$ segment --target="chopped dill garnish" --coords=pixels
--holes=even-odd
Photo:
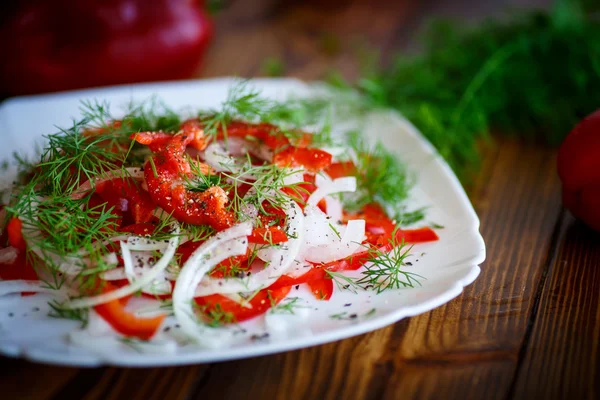
[[[325,269],[326,274],[328,279],[333,279],[339,289],[349,290],[353,292],[353,293],[357,293],[357,289],[363,288],[359,285],[358,286],[356,278],[346,276],[339,272],[331,271]]]
[[[373,290],[380,293],[387,289],[412,288],[416,285],[420,285],[419,278],[424,279],[422,276],[405,270],[405,260],[409,257],[412,246],[408,247],[403,241],[399,242],[395,239],[390,239],[390,243],[393,247],[391,251],[385,252],[377,248],[369,248],[369,262],[364,265],[361,277],[354,282],[361,287]]]
[[[68,319],[82,322],[82,328],[87,326],[89,315],[89,309],[72,309],[64,308],[61,303],[55,300],[52,300],[48,303],[51,309],[48,315],[53,318]]]
[[[204,318],[204,322],[209,326],[214,328],[236,322],[235,314],[223,310],[219,303],[209,306],[204,305],[200,306],[196,306]]]
[[[309,308],[311,307],[305,304],[302,304],[302,299],[298,297],[285,298],[278,304],[276,304],[270,295],[270,292],[267,293],[271,302],[271,307],[270,312],[274,314],[288,314],[292,315],[295,314],[295,309],[302,308]]]
[[[407,197],[412,182],[405,167],[382,143],[378,143],[373,146],[368,145],[365,140],[358,132],[353,132],[348,135],[348,143],[357,156],[355,161],[357,184],[357,191],[352,203],[344,203],[351,210],[356,210],[373,201],[378,201],[384,205],[395,204],[401,204]]]
[[[370,310],[366,313],[365,313],[364,317],[369,317],[373,316],[376,312],[376,308],[373,308]]]
[[[346,320],[350,321],[355,320],[358,318],[358,315],[355,313],[341,312],[343,313],[339,313],[328,316],[332,319],[339,320]]]

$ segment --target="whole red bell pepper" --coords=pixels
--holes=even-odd
[[[16,95],[65,90],[88,87],[146,81],[188,78],[197,67],[212,35],[212,24],[204,10],[203,1],[191,0],[25,0],[15,3],[4,16],[0,34],[4,57],[0,67],[0,91],[5,94]]]
[[[562,144],[558,154],[557,163],[558,173],[562,183],[562,195],[564,206],[570,210],[574,216],[580,219],[593,229],[600,231],[600,109],[584,119],[571,131]]]

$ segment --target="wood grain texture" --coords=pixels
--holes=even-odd
[[[58,368],[1,358],[0,393],[12,398],[41,399],[208,399],[272,398],[277,399],[389,399],[404,398],[491,399],[560,398],[598,398],[600,394],[600,237],[572,219],[560,206],[560,187],[555,170],[555,150],[503,139],[485,148],[483,165],[468,192],[480,218],[489,256],[478,279],[457,299],[428,313],[402,321],[378,331],[334,343],[286,353],[217,364],[173,368],[135,369],[109,368],[85,369]],[[508,2],[483,2],[473,9],[472,2],[431,0],[419,2],[371,0],[299,1],[258,0],[254,1],[234,1],[216,17],[217,34],[204,66],[197,72],[200,77],[227,75],[262,76],[265,57],[276,57],[284,61],[286,75],[309,79],[320,78],[334,67],[350,78],[357,76],[356,52],[366,43],[382,51],[382,61],[390,61],[393,49],[409,46],[415,32],[432,10],[470,16],[493,13]]]
[[[561,243],[556,255],[553,259],[544,287],[540,294],[539,306],[532,324],[532,333],[527,339],[527,349],[519,369],[515,394],[516,398],[526,398],[534,395],[549,398],[559,398],[596,399],[600,398],[600,234],[573,220],[571,216],[566,215],[561,222]]]

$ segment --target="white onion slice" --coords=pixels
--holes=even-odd
[[[127,239],[127,245],[129,250],[138,251],[153,251],[157,250],[162,251],[167,247],[168,243],[162,240],[155,240],[144,237],[138,236],[132,236]]]
[[[296,169],[294,170],[289,170],[285,175],[283,179],[283,182],[285,186],[287,186],[294,185],[299,183],[304,182],[304,169]]]
[[[333,221],[337,222],[342,220],[343,216],[343,207],[341,202],[337,199],[331,196],[325,196],[326,204],[326,212],[328,216],[330,216]]]
[[[153,267],[149,269],[146,273],[135,280],[135,282],[117,289],[113,291],[95,296],[76,299],[66,303],[64,307],[72,309],[79,308],[85,308],[101,304],[130,295],[141,289],[152,282],[164,271],[175,254],[179,241],[179,237],[180,229],[179,224],[175,221],[174,235],[169,241],[167,248],[162,256]]]
[[[9,280],[5,281],[0,281],[0,296],[17,293],[28,292],[43,293],[47,293],[65,297],[67,297],[67,293],[66,290],[58,290],[50,288],[44,283],[40,281],[22,280]]]
[[[338,178],[332,181],[328,181],[320,175],[316,175],[317,190],[315,190],[307,200],[307,204],[315,206],[319,203],[319,201],[325,197],[334,193],[347,192],[352,192],[356,191],[356,177],[346,177]]]
[[[307,261],[318,263],[325,263],[345,258],[350,256],[359,250],[362,246],[361,244],[364,238],[365,226],[365,220],[353,220],[348,222],[345,232],[341,240],[337,243],[312,247],[308,248],[305,253],[304,256]]]
[[[251,224],[245,224],[244,230],[238,229],[237,238],[223,238],[231,235],[230,231],[242,225],[241,224],[220,233],[224,233],[221,237],[217,234],[195,250],[183,266],[179,274],[172,297],[174,314],[180,325],[182,331],[191,339],[202,344],[203,340],[207,333],[207,328],[197,318],[193,309],[193,300],[195,288],[207,273],[219,263],[230,257],[245,254],[248,243],[246,236],[250,234],[252,229]]]
[[[305,239],[303,243],[303,248],[334,243],[340,240],[330,226],[334,226],[339,232],[339,224],[334,220],[321,211],[318,207],[307,205],[304,210],[305,221],[304,224],[304,231]]]
[[[1,249],[0,250],[0,263],[5,263],[9,264],[15,261],[18,255],[18,250],[11,246]]]
[[[134,270],[133,259],[131,252],[129,248],[125,242],[121,241],[120,244],[123,261],[124,264],[123,269],[126,277],[130,283],[134,282],[136,278],[136,275]]]
[[[287,230],[289,240],[276,247],[269,248],[258,251],[258,258],[268,263],[264,269],[243,279],[235,278],[217,278],[207,277],[201,281],[199,286],[196,291],[196,296],[204,296],[216,293],[222,294],[227,293],[252,292],[269,286],[282,275],[287,271],[298,254],[304,238],[304,217],[301,209],[293,200],[284,205],[283,209],[287,216],[288,225]]]
[[[235,172],[239,171],[239,167],[237,166],[234,158],[230,156],[228,152],[224,149],[222,145],[218,143],[211,143],[205,150],[202,155],[205,163],[212,167],[215,171],[220,172]]]

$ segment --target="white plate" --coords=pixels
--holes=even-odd
[[[46,317],[48,296],[39,294],[31,297],[7,296],[0,298],[0,353],[46,363],[83,366],[111,365],[140,366],[173,365],[230,360],[291,350],[330,342],[375,330],[410,316],[426,312],[447,302],[460,294],[465,286],[473,282],[480,272],[478,265],[485,260],[485,244],[479,232],[479,221],[458,180],[443,160],[436,156],[432,147],[410,123],[391,112],[371,116],[368,135],[380,138],[407,163],[417,176],[417,184],[411,194],[413,205],[428,206],[427,220],[446,227],[437,231],[441,239],[435,243],[416,245],[410,270],[425,277],[420,288],[388,291],[378,295],[374,292],[353,293],[337,288],[330,302],[316,301],[305,288],[292,289],[291,295],[308,299],[312,308],[309,316],[300,323],[303,329],[294,328],[260,341],[251,340],[250,335],[264,333],[264,318],[260,317],[242,325],[247,331],[240,343],[228,348],[213,350],[186,348],[167,355],[140,353],[123,344],[99,351],[72,346],[66,338],[67,332],[78,327],[76,322]],[[83,99],[106,100],[118,108],[132,100],[142,100],[156,94],[175,110],[185,107],[217,107],[225,98],[232,79],[209,80],[125,86],[10,99],[0,106],[0,130],[4,144],[0,148],[0,160],[10,157],[13,151],[30,153],[42,134],[56,131],[55,126],[66,126],[79,115],[79,102]],[[306,85],[290,79],[254,80],[254,87],[262,90],[264,95],[279,98],[307,90]],[[330,317],[343,312],[359,316],[351,320],[339,320]]]

